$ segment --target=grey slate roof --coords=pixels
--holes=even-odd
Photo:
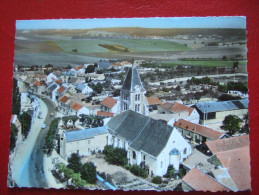
[[[137,70],[135,66],[131,67],[130,67],[127,73],[127,75],[124,81],[123,85],[121,89],[123,90],[134,91],[134,87],[137,85],[139,86],[141,91],[144,91],[144,87],[143,86]]]
[[[244,109],[248,109],[248,99],[243,99],[239,100],[223,101],[219,102],[215,101],[208,102],[204,102],[196,103],[195,105],[200,111],[204,113],[211,112],[217,112],[231,110]]]
[[[86,86],[85,85],[80,83],[80,85],[79,83],[76,87],[77,90],[82,91],[83,91],[83,90]]]
[[[56,84],[52,84],[52,85],[48,87],[48,90],[52,92],[53,91],[57,88],[57,85]]]
[[[88,139],[94,137],[94,136],[103,134],[108,133],[107,127],[105,126],[101,126],[103,127],[91,128],[87,129],[83,129],[78,131],[67,132],[65,133],[66,137],[66,142],[71,142],[81,140]]]
[[[165,147],[172,132],[173,128],[159,121],[157,121],[141,114],[135,112],[131,110],[127,110],[116,116],[111,119],[107,124],[108,127],[111,132],[124,138],[129,142],[129,146],[134,149],[138,151],[142,150],[143,151],[155,157],[157,157],[164,148]]]

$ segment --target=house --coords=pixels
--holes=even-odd
[[[180,118],[185,119],[194,123],[199,123],[199,119],[200,117],[197,111],[193,108],[182,104],[177,102],[172,103],[168,102],[167,102],[160,104],[158,107],[158,114],[178,114],[178,118],[177,116],[174,121],[170,121],[170,125],[171,125],[175,122]]]
[[[157,97],[151,97],[147,98],[147,99],[149,110],[152,109],[150,110],[155,110],[159,109],[157,108],[161,103],[160,99]]]
[[[33,89],[36,93],[41,94],[45,92],[46,91],[46,87],[44,83],[43,85],[43,83],[39,81],[35,81],[33,84]]]
[[[57,90],[57,95],[56,93],[57,97],[56,99],[59,99],[67,90],[67,88],[66,87],[62,85],[63,86],[60,86]]]
[[[189,121],[182,119],[180,119],[174,123],[174,125],[176,128],[182,135],[184,137],[193,143],[200,144],[204,143],[207,141],[215,140],[220,139],[224,137],[224,134],[220,132],[204,126],[193,123]]]
[[[62,158],[67,159],[72,153],[76,153],[80,155],[81,156],[86,156],[90,155],[94,152],[103,151],[104,148],[106,144],[106,139],[108,131],[106,125],[101,127],[84,129],[70,132],[62,131],[61,135],[60,136],[60,154]]]
[[[161,176],[166,174],[169,165],[173,165],[174,169],[179,171],[179,164],[184,160],[191,154],[192,150],[191,146],[187,142],[176,129],[165,124],[161,122],[150,118],[142,114],[135,112],[131,110],[127,110],[110,119],[107,125],[109,132],[107,138],[107,144],[116,147],[123,148],[127,151],[128,163],[132,165],[135,164],[141,166],[147,170],[150,175],[154,175]]]
[[[249,135],[242,135],[244,136],[233,137],[225,139],[205,142],[207,146],[212,153],[212,155],[210,158],[211,163],[217,167],[211,171],[211,175],[219,182],[223,184],[233,191],[243,191],[251,189],[251,177],[250,173],[251,169],[250,164]]]
[[[89,95],[94,91],[86,84],[79,83],[76,87],[76,89],[78,93],[82,93],[88,95]]]
[[[120,93],[120,111],[122,112],[129,109],[142,114],[147,115],[149,114],[148,104],[145,95],[146,91],[143,86],[139,76],[136,66],[131,66],[128,71],[122,87]]]
[[[46,83],[47,85],[53,82],[53,79],[57,80],[58,79],[56,75],[52,73],[51,73],[47,76],[46,81]]]
[[[183,177],[182,181],[182,188],[185,192],[188,191],[204,191],[202,192],[208,191],[213,192],[226,191],[230,191],[228,188],[218,182],[213,178],[210,176],[206,174],[205,174],[198,169],[194,167]]]
[[[118,113],[119,111],[119,104],[118,106],[119,102],[115,99],[112,98],[108,96],[107,97],[103,99],[100,103],[101,107],[101,111],[106,112],[113,113],[113,115]]]
[[[58,88],[58,85],[54,83],[50,84],[47,88],[47,93],[50,97],[53,102],[55,102],[56,98],[56,92]]]
[[[235,100],[226,101],[222,101],[216,102],[218,101],[202,102],[197,103],[192,107],[196,109],[197,109],[198,112],[200,116],[200,124],[204,124],[221,123],[227,115],[235,115],[241,118],[243,118],[244,115],[248,113],[248,99],[246,98],[247,99]]]

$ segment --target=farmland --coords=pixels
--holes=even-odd
[[[191,49],[182,44],[176,43],[171,41],[163,40],[155,39],[157,40],[151,39],[85,39],[83,40],[63,40],[53,41],[57,46],[61,48],[66,52],[71,52],[75,47],[78,51],[78,53],[88,53],[105,52],[109,52],[109,50],[104,48],[104,47],[99,46],[99,44],[104,45],[119,45],[125,48],[129,48],[129,51],[138,52],[143,52],[164,51],[187,51]]]

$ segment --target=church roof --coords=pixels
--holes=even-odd
[[[171,134],[173,130],[173,128],[159,121],[157,121],[141,114],[135,112],[131,110],[127,110],[116,116],[111,119],[107,124],[108,128],[112,131],[117,135],[124,138],[129,142],[129,146],[134,149],[138,151],[142,150],[143,151],[155,157],[157,157],[166,145]]]
[[[143,86],[137,70],[135,66],[131,67],[130,67],[127,73],[127,75],[124,81],[123,85],[121,89],[123,90],[134,91],[136,86],[138,85],[139,86],[141,91],[144,91],[144,87]]]

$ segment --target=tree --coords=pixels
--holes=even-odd
[[[77,52],[78,51],[76,47],[75,49],[72,50],[72,52]]]
[[[159,184],[163,183],[162,182],[162,178],[160,176],[156,176],[152,178],[152,183]]]
[[[228,117],[227,115],[223,121],[223,125],[220,127],[225,130],[226,130],[229,135],[231,136],[235,134],[236,132],[240,131],[240,127],[241,119],[235,115],[228,115]]]
[[[237,61],[233,63],[233,69],[238,69],[238,66],[239,62]]]
[[[16,143],[18,130],[14,124],[11,124],[11,128],[10,141],[10,149],[9,147],[10,151],[11,152],[14,148]]]
[[[87,184],[87,182],[81,178],[81,174],[79,173],[75,173],[71,175],[72,182],[77,188],[81,188]]]
[[[79,173],[81,169],[82,166],[81,159],[77,153],[72,153],[70,157],[69,159],[68,157],[68,161],[69,165],[68,163],[68,168],[72,169],[75,173]]]
[[[26,138],[30,130],[31,126],[31,116],[26,112],[22,113],[22,115],[19,115],[18,118],[21,123],[22,131],[22,133],[25,137]]]
[[[121,96],[120,95],[120,89],[115,89],[117,90],[113,91],[112,95],[113,93],[113,97]]]
[[[88,65],[86,69],[85,68],[85,73],[93,73],[95,70],[95,66],[93,65]]]
[[[18,82],[14,77],[13,80],[13,87],[12,94],[13,92],[12,101],[12,114],[19,115],[20,113],[20,106],[21,108],[20,101],[20,94],[18,86]]]
[[[249,129],[249,117],[248,112],[244,117],[245,123],[243,127],[242,127],[240,132],[243,133],[244,133],[248,134],[250,130]]]
[[[121,148],[114,148],[111,146],[105,146],[103,153],[104,153],[106,160],[108,163],[118,165],[125,166],[123,165],[127,164],[127,153],[125,149]]]
[[[236,100],[240,99],[242,98],[238,96],[234,96],[229,94],[222,94],[219,98],[218,96],[218,100],[221,101]]]
[[[92,162],[88,162],[86,163],[82,166],[81,173],[81,178],[87,182],[87,183],[94,184],[96,183],[96,167]]]

